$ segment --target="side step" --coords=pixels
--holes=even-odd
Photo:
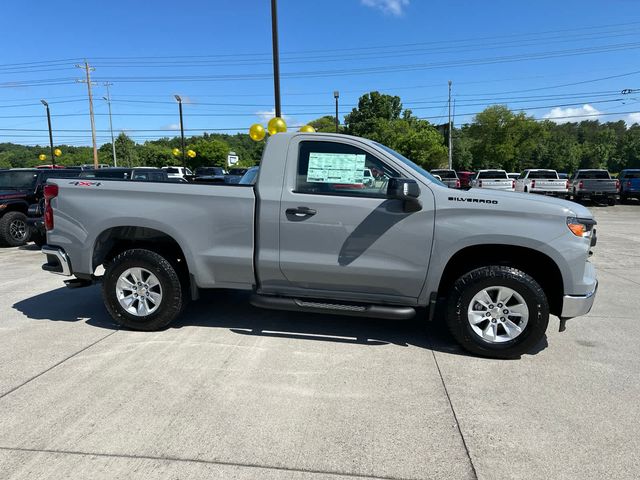
[[[403,320],[413,318],[416,312],[413,307],[394,306],[384,305],[368,305],[336,303],[330,303],[323,301],[304,300],[295,298],[271,296],[253,294],[249,302],[254,306],[261,308],[280,310],[319,313],[326,313],[349,316]]]

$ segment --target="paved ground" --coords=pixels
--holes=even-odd
[[[442,328],[400,323],[262,311],[246,305],[246,296],[225,292],[214,293],[189,307],[180,325],[158,334],[115,330],[103,308],[98,287],[73,291],[63,288],[61,279],[40,271],[41,255],[35,249],[0,249],[0,479],[123,478],[328,479],[367,478],[420,479],[637,479],[640,475],[640,322],[640,205],[593,209],[599,222],[599,242],[595,258],[602,285],[592,314],[569,322],[567,333],[557,333],[557,318],[551,322],[547,341],[518,361],[496,361],[470,357],[461,352]]]

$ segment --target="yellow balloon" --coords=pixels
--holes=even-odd
[[[316,132],[315,128],[313,126],[309,125],[304,125],[298,130],[301,132],[312,133]]]
[[[285,121],[279,117],[273,117],[268,123],[268,127],[267,129],[270,135],[274,135],[280,133],[286,132],[287,128]]]
[[[54,150],[54,154],[56,157],[60,157],[62,155],[62,151],[58,148]]]
[[[187,152],[187,156],[190,158],[195,158],[196,156],[196,152],[192,150],[188,150]]]
[[[266,134],[266,132],[264,128],[261,124],[254,124],[250,127],[249,132],[250,138],[255,141],[259,141],[263,140]]]
[[[181,152],[180,149],[176,148],[172,149],[172,154],[175,156],[179,156]]]
[[[46,156],[45,154],[40,154],[38,157],[40,161],[45,161],[47,157]]]

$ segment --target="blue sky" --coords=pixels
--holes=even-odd
[[[374,89],[399,96],[414,113],[435,123],[446,122],[447,80],[452,79],[457,124],[471,120],[474,113],[493,103],[503,103],[539,118],[553,117],[560,121],[598,118],[603,121],[623,119],[629,123],[640,120],[640,93],[620,94],[623,89],[640,88],[640,8],[632,0],[530,1],[325,0],[320,2],[278,0],[283,110],[289,125],[301,125],[314,118],[334,112],[333,90],[340,90],[341,116],[349,112],[361,94]],[[185,98],[185,126],[189,135],[209,131],[245,131],[252,123],[270,118],[273,107],[269,0],[246,0],[239,2],[193,0],[144,2],[140,1],[83,2],[38,0],[4,4],[0,62],[0,141],[33,144],[48,143],[45,110],[38,100],[47,99],[51,105],[55,144],[87,145],[91,143],[86,85],[74,82],[84,74],[73,65],[85,58],[96,67],[94,94],[99,144],[109,141],[104,81],[112,82],[114,129],[128,133],[137,141],[175,135],[178,119],[174,93]]]

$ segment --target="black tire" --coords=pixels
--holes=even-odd
[[[485,266],[464,274],[454,284],[447,303],[447,324],[452,334],[462,347],[468,351],[481,356],[504,359],[511,358],[517,358],[529,351],[542,339],[547,329],[549,318],[549,308],[547,298],[541,287],[533,278],[522,271],[514,268],[503,266]],[[469,305],[475,295],[484,289],[499,286],[507,287],[518,293],[524,300],[529,311],[528,322],[521,333],[511,340],[500,343],[492,343],[484,339],[473,330],[467,316]]]
[[[616,205],[616,201],[615,197],[611,196],[607,198],[607,204],[610,206],[614,206]]]
[[[152,251],[143,249],[132,249],[124,252],[115,257],[108,265],[105,270],[102,292],[105,305],[112,318],[120,325],[131,329],[145,331],[153,331],[165,328],[179,315],[184,304],[183,289],[178,274],[170,262],[160,255]],[[142,268],[154,274],[159,282],[162,296],[158,306],[151,314],[140,316],[130,313],[121,305],[117,295],[116,285],[121,275],[131,268]]]
[[[4,246],[16,247],[24,245],[29,241],[31,234],[31,230],[27,223],[27,218],[25,214],[15,211],[10,211],[0,218],[0,243]]]

